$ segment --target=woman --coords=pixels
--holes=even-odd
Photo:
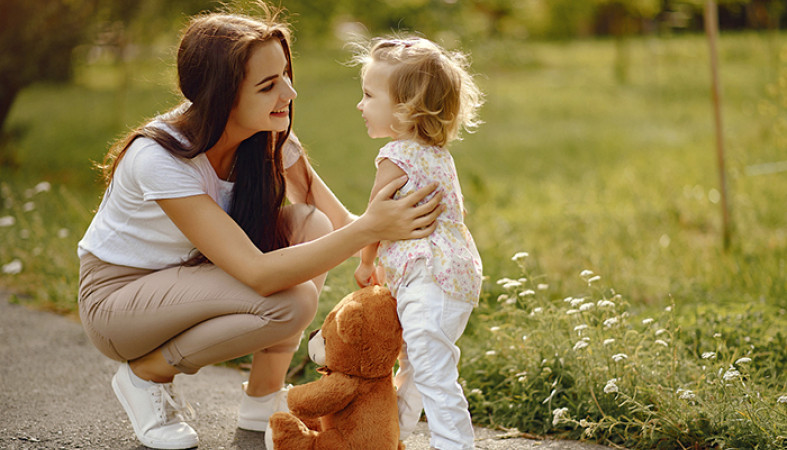
[[[175,396],[171,384],[176,373],[194,374],[203,366],[253,353],[253,362],[239,410],[239,428],[264,431],[271,413],[286,408],[285,375],[304,328],[313,320],[327,271],[373,242],[424,237],[433,231],[441,195],[417,205],[435,190],[433,185],[395,202],[391,197],[405,182],[404,178],[384,186],[361,217],[352,216],[314,172],[291,133],[293,90],[288,28],[267,7],[265,20],[223,13],[194,17],[183,35],[178,54],[179,87],[185,99],[180,106],[135,130],[110,150],[105,168],[108,186],[99,208],[80,244],[80,316],[87,335],[102,353],[123,363],[112,380],[113,389],[129,417],[139,441],[151,448],[188,448],[198,445],[197,433],[188,425],[184,403]]]

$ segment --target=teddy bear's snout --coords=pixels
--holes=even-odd
[[[321,328],[311,333],[308,343],[308,355],[312,361],[319,365],[326,365],[326,350],[325,348],[326,344],[321,332]]]

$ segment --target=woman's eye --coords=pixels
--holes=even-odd
[[[274,86],[274,83],[272,83],[260,89],[260,92],[268,92],[272,90]]]

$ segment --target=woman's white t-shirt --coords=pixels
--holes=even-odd
[[[229,210],[234,183],[220,180],[204,152],[191,159],[175,156],[150,138],[137,138],[127,150],[117,167],[114,176],[88,229],[78,245],[78,254],[81,258],[88,252],[107,263],[156,270],[180,264],[191,257],[194,246],[161,209],[156,200],[176,198],[207,194],[225,211]],[[284,168],[292,166],[300,156],[300,147],[288,141],[283,150]],[[153,124],[165,130],[182,140],[181,136],[162,122]]]

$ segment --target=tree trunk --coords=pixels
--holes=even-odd
[[[5,122],[9,114],[17,95],[21,89],[21,87],[5,85],[0,90],[0,134],[2,134],[5,127]]]

